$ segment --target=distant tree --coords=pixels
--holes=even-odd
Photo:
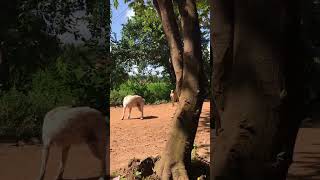
[[[119,48],[117,54],[116,59],[118,56],[121,61],[125,61],[126,65],[130,67],[136,64],[141,73],[148,72],[147,67],[151,66],[154,68],[163,67],[164,69],[163,75],[169,75],[172,84],[176,84],[176,79],[169,49],[168,43],[163,30],[161,20],[158,15],[156,10],[153,5],[152,1],[147,1],[143,3],[139,1],[132,1],[128,6],[136,13],[123,25],[122,34],[122,38],[117,43]],[[210,72],[209,63],[209,53],[207,48],[209,41],[209,15],[209,7],[204,0],[197,2],[200,23],[202,31],[201,36],[201,43],[203,50],[203,57],[205,65],[204,69],[208,77]],[[179,31],[181,30],[180,23],[181,19],[177,15],[177,20],[179,27]],[[178,14],[178,9],[175,5],[175,12]],[[118,5],[115,0],[115,5]],[[123,53],[120,53],[122,49]]]
[[[73,34],[76,39],[80,38],[86,41],[89,46],[96,48],[99,44],[105,46],[108,38],[105,27],[110,20],[106,21],[101,16],[110,4],[106,5],[106,1],[94,0],[95,1],[83,0],[78,1],[70,0],[49,0],[41,1],[5,0],[0,3],[0,9],[1,15],[0,20],[1,24],[0,33],[0,40],[1,44],[0,49],[2,56],[0,64],[0,74],[2,81],[0,83],[10,85],[10,83],[19,81],[22,85],[31,78],[29,75],[37,69],[47,66],[55,57],[59,52],[60,47],[60,42],[57,36],[67,32]],[[88,27],[91,33],[91,38],[87,40],[80,36],[78,29],[76,27],[78,21],[88,22]],[[86,15],[79,18],[74,13],[84,11]],[[106,39],[102,40],[103,35]],[[103,47],[104,48],[105,53],[107,48]]]

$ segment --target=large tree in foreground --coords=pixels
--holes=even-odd
[[[214,14],[212,27],[213,33],[212,37],[214,54],[213,63],[213,92],[221,117],[221,127],[214,146],[213,164],[212,171],[214,179],[232,180],[236,179],[253,180],[265,180],[269,179],[276,180],[286,180],[288,169],[292,161],[293,151],[296,137],[303,115],[303,66],[305,60],[303,50],[300,46],[298,29],[300,20],[299,13],[299,1],[269,0],[254,1],[212,0],[212,10]]]
[[[208,91],[204,91],[204,87],[207,85],[203,65],[200,24],[198,13],[195,0],[181,0],[177,1],[167,0],[153,0],[153,3],[159,15],[168,46],[170,50],[170,58],[174,70],[176,82],[176,90],[179,97],[179,104],[173,119],[174,123],[170,136],[160,160],[157,163],[155,168],[156,174],[160,176],[162,180],[167,180],[171,178],[176,179],[188,179],[188,172],[191,162],[191,154],[204,99]],[[206,6],[206,0],[198,1],[201,6],[200,15],[205,16],[207,10]],[[144,8],[144,0],[134,0],[135,5]],[[119,3],[115,0],[114,4],[116,8]],[[125,0],[126,3],[131,0]],[[204,23],[207,21],[200,20]]]
[[[168,43],[170,48],[171,58],[174,68],[177,82],[179,98],[179,105],[174,116],[173,121],[175,122],[165,149],[160,160],[156,165],[155,169],[157,174],[164,180],[170,179],[172,177],[174,179],[188,179],[188,171],[191,160],[191,152],[193,145],[205,94],[203,87],[204,87],[205,79],[203,76],[203,63],[201,49],[200,28],[195,0],[179,0],[177,4],[181,18],[181,25],[182,33],[179,32],[178,24],[174,12],[173,4],[171,0],[153,0],[154,4],[159,14]]]

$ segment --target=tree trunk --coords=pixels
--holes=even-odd
[[[212,0],[214,16],[214,34],[211,38],[214,43],[213,84],[213,93],[222,119],[220,132],[216,138],[216,146],[214,145],[213,159],[214,165],[212,170],[214,179],[231,180],[235,179],[252,180],[265,180],[269,179],[278,180],[285,180],[292,158],[295,140],[302,117],[301,111],[302,99],[301,94],[302,90],[299,84],[303,78],[297,75],[301,70],[302,54],[299,54],[299,47],[294,34],[297,36],[298,17],[293,14],[298,12],[294,1],[287,2],[274,0],[264,1],[256,1]],[[279,96],[283,91],[287,91],[287,96]]]
[[[183,74],[181,90],[181,94],[178,101],[180,102],[174,117],[175,124],[174,125],[165,149],[160,160],[156,165],[155,169],[157,174],[160,176],[162,180],[167,180],[171,177],[174,179],[188,179],[188,175],[187,172],[190,166],[191,160],[191,152],[193,145],[204,98],[203,83],[204,85],[203,71],[202,73],[203,67],[200,37],[200,31],[197,12],[195,2],[194,0],[188,0],[179,2],[179,9],[182,19],[183,39],[184,45],[183,60]]]
[[[210,101],[210,125],[213,130],[214,127],[215,131],[215,134],[218,135],[219,130],[221,127],[221,121],[220,116],[222,112],[222,105],[221,101],[222,101],[221,95],[222,91],[222,87],[216,85],[218,85],[222,84],[217,82],[220,82],[223,76],[223,69],[221,68],[214,69],[213,67],[220,67],[219,64],[223,64],[223,60],[226,60],[221,58],[219,59],[213,56],[217,54],[214,54],[213,49],[214,45],[212,40],[214,36],[213,30],[211,28],[210,35],[211,40],[210,43],[210,59],[211,75],[210,86],[213,91],[211,91],[210,96],[211,94]],[[223,43],[223,49],[227,49],[229,44],[231,44],[227,42],[230,41],[232,36],[229,30],[225,32],[227,39],[227,41]],[[213,1],[209,1],[210,9],[210,24],[213,24],[213,15],[214,17],[213,8]],[[220,105],[219,107],[216,101],[216,100],[220,100]],[[221,50],[217,52],[224,52],[225,50],[221,51]]]
[[[171,83],[174,84],[176,83],[176,80],[174,68],[171,59],[170,61],[170,57],[168,62],[166,62],[166,69],[167,69],[169,74],[170,80]]]
[[[170,49],[170,55],[175,74],[176,80],[176,92],[179,97],[181,93],[182,80],[183,70],[183,58],[182,51],[183,53],[183,48],[179,31],[174,12],[173,7],[172,1],[168,0],[153,0],[154,5],[161,19],[161,20],[163,27],[164,32]]]

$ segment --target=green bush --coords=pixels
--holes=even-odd
[[[166,101],[170,99],[170,95],[169,97],[171,87],[169,83],[163,82],[156,82],[152,83],[148,83],[147,86],[147,91],[148,93],[146,97],[150,103],[155,103],[157,101]]]
[[[129,80],[122,84],[121,84],[117,90],[111,90],[110,95],[110,104],[113,105],[122,105],[122,101],[125,96],[130,95],[136,94],[139,95],[143,96],[143,94],[145,91],[146,87],[143,85],[139,85],[138,82],[135,82],[131,80]]]
[[[105,61],[100,57],[96,57],[96,52],[85,49],[76,49],[72,47],[66,49],[65,53],[60,56],[57,60],[55,66],[59,79],[67,86],[71,88],[76,97],[79,97],[79,105],[91,106],[103,111],[107,112],[107,108],[109,105],[109,98],[108,94],[110,84],[109,83],[109,79],[106,72],[106,65],[98,68],[96,66],[97,61]]]
[[[7,90],[0,93],[0,137],[6,137],[22,139],[41,135],[41,128],[44,116],[47,112],[56,107],[65,105],[90,106],[106,112],[108,112],[109,103],[108,99],[109,80],[106,73],[106,67],[100,66],[96,66],[96,62],[103,59],[98,57],[96,52],[88,49],[75,47],[66,47],[61,55],[57,57],[56,61],[46,68],[39,70],[34,74],[28,78],[30,81],[23,83],[18,80],[14,83],[17,87],[12,87]]]
[[[173,86],[169,83],[165,81],[161,82],[145,82],[141,80],[129,80],[124,83],[120,85],[118,89],[115,89],[110,92],[110,104],[113,105],[121,105],[124,97],[128,95],[132,95],[134,94],[142,96],[148,104],[157,104],[161,103],[166,102],[170,99],[169,95],[171,87]]]
[[[28,133],[32,135],[38,135],[39,132],[41,132],[41,127],[43,119],[46,113],[50,110],[58,106],[71,105],[75,105],[78,101],[78,97],[75,96],[70,88],[64,85],[59,79],[55,78],[54,72],[50,71],[41,71],[36,73],[33,79],[32,85],[32,89],[28,92],[28,98],[30,106],[28,114],[25,121],[26,121],[30,124],[34,124],[33,131]]]
[[[28,97],[21,92],[20,92],[14,87],[8,91],[1,94],[0,99],[0,137],[6,136],[7,137],[13,138],[22,130],[23,132],[23,122],[25,118],[28,114],[28,109],[30,105],[28,101]]]
[[[72,92],[68,87],[64,86],[62,82],[55,78],[55,73],[52,71],[46,70],[37,72],[33,77],[31,85],[31,89],[26,93],[19,91],[14,87],[7,92],[3,92],[3,94],[0,98],[0,122],[1,126],[0,131],[0,136],[3,137],[17,138],[17,139],[33,137],[40,136],[41,132],[41,128],[44,116],[47,112],[55,107],[65,105],[70,105],[77,103],[78,99],[74,96]]]

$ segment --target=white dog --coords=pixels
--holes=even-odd
[[[125,113],[126,109],[126,108],[130,108],[129,109],[128,119],[131,119],[130,118],[132,107],[138,107],[138,108],[141,113],[141,118],[139,119],[143,119],[143,109],[145,102],[145,101],[141,96],[135,95],[129,95],[125,97],[124,96],[123,103],[123,112],[121,120],[122,119],[123,121]]]
[[[63,175],[68,154],[71,145],[81,143],[87,143],[90,149],[94,156],[100,160],[100,180],[105,179],[107,171],[106,173],[107,132],[107,126],[106,122],[105,117],[101,112],[95,109],[88,107],[72,107],[62,106],[64,107],[59,107],[52,110],[47,113],[44,119],[42,133],[43,145],[41,167],[40,171],[39,180],[43,180],[45,173],[51,144],[55,144],[61,147],[62,151],[62,156],[60,160],[60,167],[58,173],[57,179],[61,179]]]
[[[176,102],[178,100],[177,95],[174,90],[171,90],[170,94],[170,98],[172,103],[172,106],[174,106],[174,102]]]

